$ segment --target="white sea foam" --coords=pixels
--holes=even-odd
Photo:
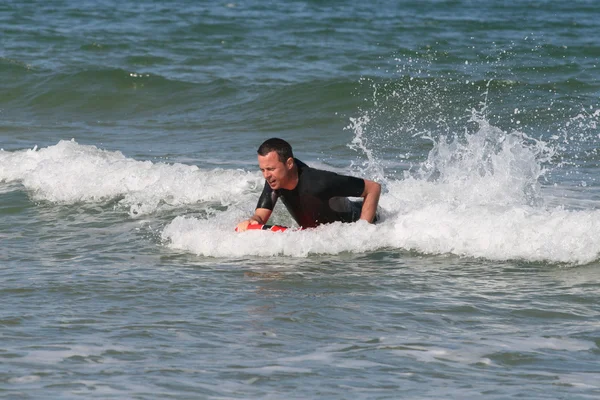
[[[6,182],[13,188],[24,186],[34,199],[69,204],[80,202],[115,201],[132,215],[160,213],[162,206],[181,207],[194,204],[207,209],[204,217],[182,215],[173,219],[162,231],[162,238],[167,247],[210,257],[276,256],[304,257],[315,254],[337,254],[345,252],[366,252],[384,248],[502,260],[515,259],[582,264],[597,260],[600,253],[600,211],[595,207],[572,209],[555,204],[557,187],[553,188],[552,206],[547,206],[538,182],[553,151],[544,143],[530,138],[519,132],[503,132],[474,115],[479,128],[476,132],[451,138],[432,139],[433,146],[426,160],[402,177],[390,177],[385,182],[386,191],[380,201],[382,221],[375,225],[337,223],[311,230],[280,232],[233,232],[234,225],[252,212],[263,183],[259,171],[202,169],[195,166],[134,160],[121,154],[67,141],[45,148],[10,152],[0,151],[0,182]],[[274,221],[293,222],[279,204],[274,213]]]
[[[312,254],[336,254],[344,252],[361,252],[384,248],[408,249],[433,254],[451,254],[500,260],[516,259],[583,264],[596,260],[600,253],[600,209],[569,210],[561,206],[545,206],[538,179],[545,173],[542,165],[552,157],[554,151],[543,142],[534,140],[519,132],[504,133],[475,114],[472,121],[479,123],[479,131],[459,138],[434,140],[433,148],[425,162],[402,179],[391,179],[386,182],[387,193],[381,197],[382,221],[376,225],[362,224],[334,224],[311,230],[280,233],[260,232],[232,233],[231,228],[236,222],[218,223],[223,219],[203,220],[181,217],[175,219],[163,232],[163,237],[171,247],[202,255],[219,257],[253,255],[260,256],[278,255],[305,256]]]
[[[237,234],[231,230],[235,223],[214,225],[214,221],[183,217],[178,217],[164,229],[162,235],[172,248],[193,252],[200,255],[217,257],[262,256],[282,255],[303,257],[312,254],[338,254],[344,252],[362,252],[385,248],[409,249],[432,254],[450,253],[462,256],[477,257],[500,260],[517,259],[571,263],[586,263],[596,260],[600,251],[600,211],[568,211],[559,209],[548,211],[524,207],[501,209],[486,207],[452,207],[445,204],[435,204],[395,214],[376,226],[361,222],[347,225],[339,223],[303,231],[273,232],[251,231]]]
[[[119,203],[123,206],[128,207],[131,215],[152,213],[162,204],[176,206],[206,201],[215,201],[225,205],[229,203],[243,192],[261,184],[259,174],[246,172],[219,169],[203,170],[195,166],[179,164],[153,163],[149,161],[139,161],[125,157],[122,153],[102,150],[94,146],[82,145],[72,141],[60,141],[57,145],[44,148],[12,152],[0,151],[0,182],[20,182],[29,190],[34,199],[68,204],[119,199]]]

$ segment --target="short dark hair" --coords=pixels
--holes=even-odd
[[[273,151],[277,152],[279,160],[284,163],[291,157],[293,158],[293,154],[291,145],[286,141],[282,139],[278,138],[272,138],[263,142],[258,149],[257,152],[260,156],[265,156]]]

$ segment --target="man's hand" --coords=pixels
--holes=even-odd
[[[253,216],[247,220],[240,222],[237,226],[235,230],[238,232],[243,232],[247,230],[249,225],[266,224],[272,212],[271,210],[262,208],[257,208]]]
[[[243,232],[247,230],[249,225],[256,225],[261,223],[256,220],[257,219],[251,219],[253,218],[246,220],[241,222],[237,225],[235,230],[238,232]]]

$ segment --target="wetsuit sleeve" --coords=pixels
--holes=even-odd
[[[266,209],[273,210],[277,201],[278,196],[276,192],[274,192],[265,180],[265,185],[263,189],[262,193],[258,201],[256,208],[262,208]]]

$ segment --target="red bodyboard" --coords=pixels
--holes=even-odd
[[[278,225],[252,224],[254,225],[248,225],[248,230],[265,230],[275,232],[281,232],[285,231],[290,228],[284,226]],[[236,233],[237,231],[237,226],[235,229]]]

